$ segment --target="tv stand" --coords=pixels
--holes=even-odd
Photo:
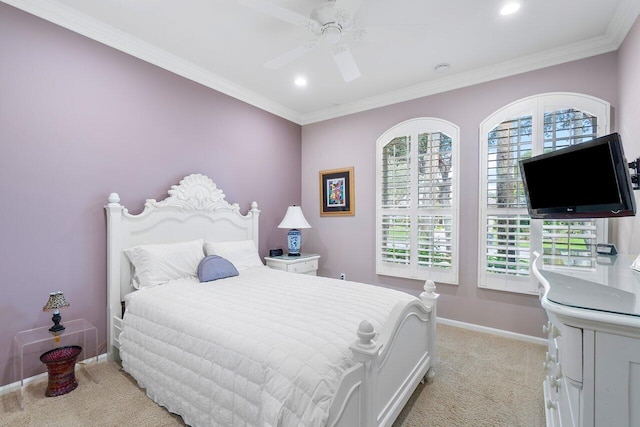
[[[542,330],[547,334],[549,348],[544,363],[547,374],[543,384],[547,426],[597,426],[640,425],[640,273],[629,268],[635,257],[619,255],[610,265],[599,265],[595,272],[581,273],[543,267],[539,256],[533,264],[533,271],[540,284],[541,303],[547,314],[549,320]]]

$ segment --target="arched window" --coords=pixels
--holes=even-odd
[[[515,102],[499,110],[486,119],[480,126],[481,150],[480,182],[479,287],[526,293],[537,293],[537,284],[530,270],[534,250],[542,254],[544,263],[575,269],[594,268],[596,258],[595,245],[606,240],[606,220],[530,220],[518,164],[519,160],[584,142],[609,133],[609,103],[586,95],[567,93],[551,93],[526,98]]]
[[[445,283],[458,284],[458,160],[459,128],[449,122],[434,118],[418,118],[403,122],[386,131],[377,141],[376,187],[377,191],[376,234],[376,274],[424,280],[428,278]]]

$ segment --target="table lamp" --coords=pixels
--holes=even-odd
[[[59,309],[61,308],[70,306],[70,304],[65,298],[62,291],[58,291],[50,293],[49,298],[47,302],[43,308],[43,311],[49,311],[53,310],[52,320],[54,324],[48,331],[55,332],[60,332],[66,328],[61,324],[61,317]]]
[[[311,228],[310,224],[306,221],[300,206],[288,206],[285,216],[277,228],[286,228],[290,229],[287,236],[289,256],[300,256],[300,250],[302,239],[300,229],[303,228]]]

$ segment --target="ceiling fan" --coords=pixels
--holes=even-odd
[[[264,64],[265,68],[277,69],[310,52],[322,46],[328,47],[331,51],[335,62],[344,80],[348,82],[359,78],[361,74],[349,48],[344,42],[344,38],[348,35],[355,40],[361,40],[365,33],[364,29],[354,29],[354,16],[360,7],[363,0],[331,0],[324,2],[312,10],[309,18],[298,13],[272,3],[267,0],[237,0],[242,4],[252,8],[262,13],[291,24],[304,27],[311,31],[315,36],[314,40],[306,42],[291,50],[287,51]]]

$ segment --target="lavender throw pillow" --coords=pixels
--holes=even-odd
[[[236,268],[229,260],[217,255],[210,255],[212,256],[207,256],[200,261],[197,272],[200,282],[207,282],[230,277],[236,276],[239,274]]]

